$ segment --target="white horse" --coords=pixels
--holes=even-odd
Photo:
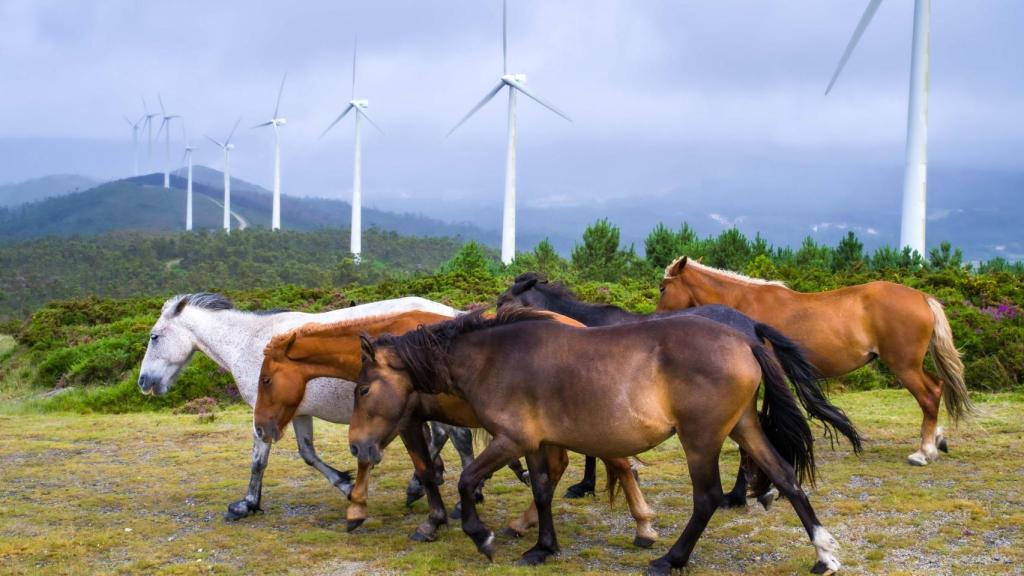
[[[143,359],[138,384],[143,393],[161,395],[168,392],[197,349],[201,351],[233,376],[241,396],[251,408],[256,401],[264,348],[273,336],[310,323],[330,323],[409,311],[425,311],[450,317],[462,314],[457,309],[419,297],[399,298],[317,314],[297,312],[245,312],[236,309],[226,297],[209,292],[174,296],[165,302],[159,318],[151,331],[147,350]],[[318,456],[313,445],[313,417],[333,423],[348,423],[353,409],[353,383],[338,379],[319,378],[309,381],[304,398],[292,422],[300,454],[307,464],[314,467],[347,497],[352,493],[352,481],[349,473],[339,471],[325,463]],[[230,504],[225,519],[236,520],[260,510],[262,480],[269,456],[270,446],[254,435],[250,484],[245,498]],[[451,427],[439,434],[434,434],[432,452],[437,453],[447,436],[451,436],[464,465],[473,458],[470,431]],[[407,504],[415,500],[421,489],[418,482],[409,486]],[[354,530],[363,520],[350,517],[348,527]]]

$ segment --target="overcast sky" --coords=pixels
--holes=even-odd
[[[500,97],[448,139],[443,136],[496,82],[501,70],[501,6],[498,0],[337,2],[116,1],[0,0],[0,142],[59,138],[63,155],[33,162],[33,171],[81,171],[71,139],[108,154],[92,168],[94,176],[126,176],[130,166],[130,131],[121,116],[140,116],[142,95],[154,109],[160,92],[169,112],[183,114],[193,142],[203,140],[195,160],[219,168],[219,156],[202,134],[223,138],[241,115],[234,175],[266,185],[271,181],[272,133],[248,128],[269,118],[282,74],[289,73],[282,101],[285,193],[346,197],[350,190],[352,129],[349,119],[323,140],[317,138],[350,97],[353,38],[359,36],[358,95],[370,100],[370,114],[387,134],[366,134],[365,202],[386,207],[396,199],[500,202],[505,140],[505,99]],[[572,116],[570,123],[520,98],[520,194],[529,206],[578,202],[581,198],[666,193],[692,182],[754,167],[763,173],[778,163],[778,178],[800,179],[800,163],[834,164],[850,171],[867,165],[903,164],[913,1],[886,0],[830,97],[822,96],[830,75],[865,6],[866,0],[716,1],[509,0],[510,68],[528,74],[528,85]],[[930,81],[930,161],[937,164],[1019,171],[1024,165],[1024,72],[1024,3],[1018,0],[932,1],[932,57]],[[0,182],[33,176],[8,161]],[[153,171],[162,165],[162,142],[154,153]],[[176,127],[173,158],[180,160],[180,131]]]

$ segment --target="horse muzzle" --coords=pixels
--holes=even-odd
[[[361,464],[378,465],[382,459],[382,453],[378,445],[370,442],[363,442],[361,443],[354,443],[350,444],[350,450],[352,455],[357,458],[357,461]]]
[[[256,437],[266,444],[271,444],[280,439],[281,433],[276,423],[267,423],[265,424],[254,424],[254,433]]]
[[[144,373],[140,375],[137,383],[142,393],[148,395],[155,395],[159,396],[166,393],[166,389],[162,384],[160,378],[154,377]]]

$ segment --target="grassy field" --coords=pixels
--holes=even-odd
[[[556,498],[554,515],[563,552],[545,566],[533,570],[511,566],[532,543],[533,533],[523,541],[500,539],[495,564],[488,565],[454,523],[431,545],[407,540],[427,508],[421,501],[408,511],[404,506],[404,489],[410,467],[401,447],[393,446],[375,472],[370,494],[371,517],[357,533],[344,533],[344,499],[297,456],[290,433],[271,456],[264,492],[264,514],[232,524],[220,519],[227,503],[243,496],[248,479],[250,414],[233,408],[211,422],[166,413],[117,416],[0,415],[0,573],[163,573],[361,574],[372,573],[545,574],[639,572],[677,537],[690,512],[689,485],[679,444],[674,439],[643,457],[650,465],[641,470],[642,488],[656,513],[661,538],[650,551],[632,548],[633,525],[621,498],[610,511],[604,496],[575,502]],[[908,393],[890,390],[837,395],[835,400],[848,411],[869,439],[864,457],[854,457],[844,445],[834,452],[820,444],[821,482],[809,493],[819,515],[840,543],[845,574],[1019,574],[1024,562],[1024,442],[1023,395],[980,396],[978,417],[948,434],[952,453],[926,469],[905,465],[921,416]],[[695,551],[687,574],[806,574],[815,556],[791,507],[783,501],[766,513],[758,507],[717,513]],[[488,485],[482,516],[495,528],[501,528],[527,504],[530,493],[503,470]],[[320,424],[318,449],[336,467],[352,468],[344,428]],[[454,504],[457,457],[448,453],[449,480],[442,489],[448,505]],[[732,480],[737,451],[729,444],[722,462],[723,476]],[[566,477],[575,481],[581,472],[581,460],[575,457]]]

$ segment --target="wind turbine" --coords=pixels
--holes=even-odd
[[[181,117],[178,115],[168,115],[165,110],[162,99],[158,93],[158,98],[161,110],[162,120],[157,137],[162,129],[163,131],[166,126],[165,139],[165,156],[164,179],[164,188],[169,190],[170,156],[170,121]]]
[[[224,199],[224,210],[223,227],[226,232],[230,234],[230,220],[231,216],[230,205],[230,152],[236,147],[230,142],[242,118],[239,118],[228,137],[223,143],[208,136],[206,137],[223,150]]]
[[[915,0],[906,143],[900,242],[901,247],[908,247],[924,256],[925,250],[927,179],[927,144],[928,82],[930,51],[930,0]],[[828,95],[882,1],[870,0],[839,62],[826,91]]]
[[[275,143],[274,178],[273,193],[272,222],[272,230],[280,229],[280,150],[279,127],[285,125],[287,122],[286,118],[278,116],[281,97],[287,74],[282,79],[273,115],[269,121],[253,126],[254,129],[261,127],[270,126],[274,127]]]
[[[361,259],[361,198],[362,194],[361,185],[361,119],[365,118],[371,125],[383,134],[383,130],[369,117],[366,111],[369,105],[368,99],[356,99],[356,82],[357,44],[356,40],[353,53],[352,86],[352,97],[347,106],[341,113],[325,130],[321,135],[321,138],[345,117],[352,110],[356,111],[354,123],[355,130],[354,151],[353,188],[350,240],[350,251],[353,255],[355,263],[359,263]]]
[[[133,123],[129,118],[125,116],[124,119],[131,128],[132,130],[133,154],[133,176],[139,176],[138,148],[138,142],[139,130],[144,121],[145,115]]]
[[[508,73],[507,1],[503,0],[502,34],[503,72],[498,84],[449,131],[448,137],[504,88],[508,88],[508,131],[503,218],[501,259],[506,264],[511,263],[515,256],[516,178],[516,150],[517,136],[516,93],[520,92],[561,117],[571,122],[567,115],[526,88],[526,75],[522,73]]]
[[[193,195],[192,191],[193,175],[192,153],[196,149],[190,144],[184,124],[182,121],[182,131],[185,144],[183,160],[186,164],[187,170],[186,207],[186,230],[190,232],[193,228]]]
[[[152,163],[152,144],[153,140],[152,125],[152,119],[159,115],[155,113],[149,113],[147,104],[145,98],[141,97],[142,102],[144,109],[144,113],[145,125],[147,129],[148,138],[147,143],[147,171]]]

